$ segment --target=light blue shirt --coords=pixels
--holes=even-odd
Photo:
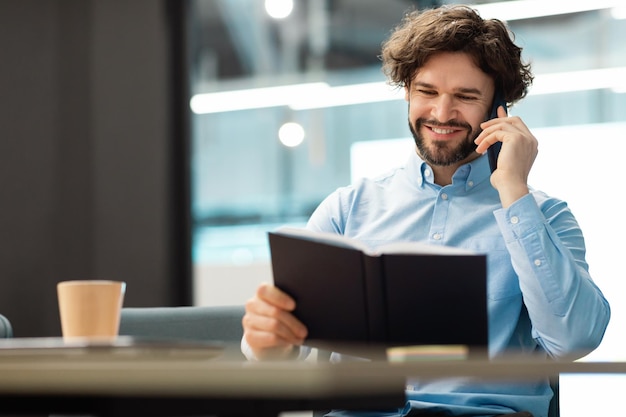
[[[585,259],[585,246],[582,232],[566,203],[535,190],[506,209],[502,208],[498,194],[491,184],[487,157],[483,157],[460,167],[454,175],[452,183],[444,187],[434,184],[432,169],[416,155],[412,154],[405,166],[374,179],[363,179],[353,185],[339,189],[326,198],[313,214],[307,225],[308,229],[340,234],[361,240],[373,247],[396,241],[417,241],[463,248],[487,254],[488,278],[489,356],[494,358],[506,351],[532,353],[559,358],[587,354],[599,345],[609,321],[610,311],[608,303],[591,279]],[[426,382],[415,379],[407,382],[407,407],[388,415],[406,414],[411,408],[427,409],[461,415],[491,415],[526,410],[538,417],[545,416],[552,393],[547,381],[519,384],[488,384],[467,379],[450,379]],[[333,415],[351,415],[356,413],[336,411]],[[435,316],[415,320],[437,320]]]

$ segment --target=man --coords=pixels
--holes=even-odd
[[[504,108],[498,108],[498,118],[486,121],[497,90],[510,105],[524,97],[532,80],[530,66],[521,62],[521,49],[514,44],[505,25],[497,20],[484,20],[473,10],[460,5],[410,13],[382,47],[383,69],[392,84],[405,88],[410,128],[417,147],[404,167],[373,180],[365,179],[349,187],[341,188],[326,198],[310,218],[307,229],[349,235],[376,246],[393,241],[417,241],[460,247],[487,254],[488,268],[489,355],[493,358],[510,351],[568,359],[582,356],[599,346],[610,317],[609,305],[589,275],[582,232],[565,203],[528,187],[527,178],[537,153],[537,140],[519,117],[508,117]],[[407,403],[405,409],[369,415],[404,415],[408,414],[494,416],[526,411],[537,417],[546,415],[552,393],[546,380],[525,384],[487,384],[460,378],[437,381],[410,380],[407,384]],[[307,334],[306,327],[291,314],[295,300],[271,285],[261,285],[246,305],[242,348],[249,358],[259,359],[308,351],[302,346]],[[486,151],[498,141],[502,146],[494,173],[490,172]],[[332,415],[352,415],[347,411],[334,411]],[[320,308],[333,308],[320,300]]]

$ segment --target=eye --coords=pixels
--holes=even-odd
[[[422,89],[418,89],[417,92],[418,93],[427,96],[433,96],[437,95],[437,92],[433,90]]]
[[[473,96],[465,95],[457,95],[457,96],[460,100],[467,101],[473,101],[477,100],[477,97]]]

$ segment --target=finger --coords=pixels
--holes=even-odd
[[[302,344],[307,334],[306,327],[290,313],[283,312],[279,317],[252,315],[245,315],[243,320],[245,328],[255,331],[268,333],[274,335],[277,343],[281,341],[292,344]]]
[[[289,311],[285,310],[258,297],[254,297],[246,302],[246,313],[242,322],[245,329],[266,331],[276,333],[281,337],[291,342],[296,343],[301,342],[307,335],[307,330],[305,325],[300,321]]]
[[[504,123],[509,120],[509,117],[505,115],[504,117],[499,117],[488,120],[485,121],[480,124],[481,129],[485,130],[491,127]]]
[[[303,323],[296,318],[292,313],[270,304],[263,302],[256,302],[252,299],[247,305],[245,318],[250,319],[250,325],[258,329],[277,332],[286,338],[290,338],[295,337],[299,339],[306,337],[307,330]]]
[[[264,349],[269,349],[279,347],[291,346],[292,344],[275,334],[271,332],[267,332],[258,330],[249,330],[245,332],[245,337],[247,342],[249,346],[255,350]]]
[[[257,297],[279,308],[289,311],[293,311],[295,308],[295,300],[287,294],[271,284],[263,283],[257,289]]]
[[[248,345],[257,359],[262,359],[283,358],[293,351],[294,345],[285,342],[285,343],[275,340],[275,336],[269,333],[257,332],[246,332],[244,336]]]
[[[505,133],[507,128],[502,125],[504,124],[498,124],[487,127],[483,130],[475,140],[475,144],[477,145],[476,152],[481,153],[481,154],[485,153],[490,146],[499,141],[503,141]]]
[[[517,125],[519,121],[523,126],[523,123],[519,117],[520,116],[511,116],[507,114],[507,110],[503,107],[499,106],[497,110],[498,117],[493,118],[485,121],[480,124],[481,129],[485,130],[490,127],[497,125],[501,123],[505,123],[511,125]]]
[[[488,123],[482,124],[483,130],[476,139],[475,144],[480,145],[483,141],[488,142],[482,147],[480,147],[476,150],[479,152],[497,141],[503,141],[513,138],[519,138],[525,141],[536,142],[536,139],[532,133],[525,124],[518,116],[512,117],[494,119]]]
[[[246,313],[241,321],[244,329],[244,333],[250,335],[250,342],[251,346],[264,348],[278,346],[284,346],[290,344],[299,345],[303,344],[307,333],[305,326],[289,313],[283,311],[283,314],[276,317],[261,315],[253,313]]]

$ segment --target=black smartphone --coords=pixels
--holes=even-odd
[[[502,142],[498,141],[492,145],[488,149],[488,157],[491,173],[495,171],[497,167],[497,159],[501,148]],[[493,104],[490,113],[489,120],[493,119],[498,117],[497,112],[498,107],[502,106],[506,112],[507,108],[506,102],[502,93],[497,89],[494,96]]]

